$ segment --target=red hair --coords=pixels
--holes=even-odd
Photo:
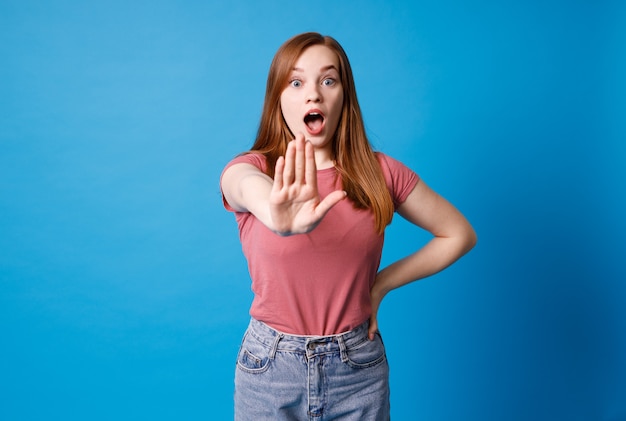
[[[273,177],[274,169],[278,157],[285,154],[287,145],[294,137],[283,118],[280,102],[281,94],[287,85],[291,71],[297,60],[304,50],[313,45],[322,45],[331,49],[338,57],[340,66],[339,70],[344,97],[340,120],[333,141],[333,157],[341,177],[344,189],[356,208],[369,209],[373,212],[376,230],[381,234],[391,221],[394,211],[394,206],[380,166],[365,132],[361,111],[358,103],[352,70],[347,55],[339,43],[331,37],[311,32],[297,35],[286,41],[278,50],[270,66],[267,82],[265,100],[256,139],[250,151],[263,154],[267,160],[268,175]]]

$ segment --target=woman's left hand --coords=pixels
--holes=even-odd
[[[444,269],[470,250],[476,244],[476,235],[472,227],[462,214],[452,205],[428,187],[424,182],[420,181],[406,199],[398,208],[398,213],[413,224],[426,230],[434,236],[429,242],[414,253],[393,263],[379,271],[370,292],[372,311],[370,318],[369,336],[372,340],[378,328],[377,315],[381,301],[390,291],[414,281],[427,277]]]
[[[381,303],[384,296],[376,287],[376,282],[374,286],[370,292],[372,311],[369,324],[368,337],[370,340],[374,340],[375,335],[378,331],[378,327],[377,314]]]

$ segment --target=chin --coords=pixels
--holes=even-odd
[[[318,136],[309,136],[305,138],[312,143],[314,147],[319,148],[325,147],[332,143],[332,139],[328,139],[326,136],[320,135],[316,135]]]

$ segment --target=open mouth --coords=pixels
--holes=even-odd
[[[324,117],[322,113],[318,111],[312,111],[307,113],[304,118],[304,122],[307,127],[308,132],[313,135],[318,134],[321,132],[324,126]]]

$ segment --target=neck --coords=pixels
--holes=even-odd
[[[319,170],[330,168],[334,166],[335,162],[332,157],[330,150],[326,149],[316,149],[315,154],[316,168]]]

